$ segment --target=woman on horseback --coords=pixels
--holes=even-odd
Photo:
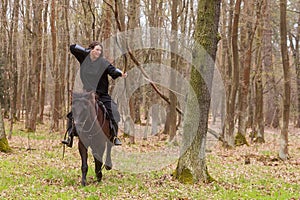
[[[72,53],[80,63],[80,78],[82,82],[84,91],[94,91],[100,101],[104,104],[107,111],[110,119],[112,123],[111,129],[113,137],[111,138],[111,142],[115,145],[122,145],[121,141],[117,138],[118,128],[118,123],[120,120],[119,112],[118,112],[116,104],[108,93],[109,84],[108,75],[115,79],[119,77],[127,77],[127,73],[123,73],[120,69],[116,68],[103,57],[103,47],[99,42],[95,41],[90,44],[88,48],[84,48],[77,44],[72,44],[70,47],[71,54]],[[72,147],[74,132],[75,134],[75,127],[72,122],[73,121],[72,112],[67,115],[68,119],[67,129],[68,131],[68,138],[61,143],[68,145],[66,146]]]

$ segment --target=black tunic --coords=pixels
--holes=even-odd
[[[108,75],[109,75],[114,79],[119,78],[117,77],[122,76],[122,72],[118,69],[109,63],[105,58],[101,57],[100,57],[94,61],[91,60],[89,55],[90,51],[90,49],[86,49],[74,44],[70,46],[71,53],[75,56],[80,63],[80,77],[83,84],[83,88],[87,91],[95,91],[100,97],[103,96],[109,96],[108,91],[109,83],[108,79]]]
[[[109,85],[108,76],[109,75],[114,79],[118,78],[118,77],[122,76],[122,71],[112,65],[104,58],[100,57],[94,61],[91,60],[89,54],[91,49],[86,49],[78,45],[74,44],[69,47],[71,52],[76,58],[80,64],[80,77],[83,84],[83,88],[87,91],[95,91],[99,95],[99,99],[103,102],[111,118],[117,122],[121,119],[120,118],[115,104],[108,93],[108,89]]]

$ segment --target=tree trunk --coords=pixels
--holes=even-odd
[[[99,29],[97,34],[100,41],[105,41],[105,46],[103,43],[105,49],[104,50],[106,59],[112,63],[113,62],[115,57],[114,55],[115,51],[112,48],[110,41],[111,36],[114,34],[114,30],[111,21],[114,20],[113,15],[114,14],[112,9],[110,8],[113,6],[114,2],[114,0],[108,0],[100,6],[102,6],[103,13],[100,18],[101,27]],[[110,87],[110,91],[113,91],[115,84],[116,83],[112,82]]]
[[[47,33],[48,24],[47,21],[48,11],[48,7],[49,3],[47,2],[46,1],[44,7],[43,24],[43,36],[44,36],[42,40],[43,44],[42,55],[42,63],[41,76],[40,95],[39,100],[40,98],[39,107],[39,112],[38,121],[39,123],[43,123],[44,115],[44,110],[46,94],[46,74],[47,56],[48,42],[48,38],[46,37]]]
[[[59,32],[60,32],[59,36],[59,40],[60,42],[58,43],[59,49],[62,52],[59,54],[58,65],[58,71],[59,77],[58,75],[59,91],[60,95],[59,96],[59,112],[58,110],[59,115],[58,118],[61,119],[61,116],[66,116],[66,110],[67,106],[66,95],[68,92],[66,88],[66,73],[68,68],[68,55],[70,55],[68,52],[70,43],[68,42],[70,33],[67,31],[69,30],[68,25],[68,20],[66,20],[68,15],[68,9],[65,9],[69,6],[66,2],[64,6],[67,7],[61,11],[59,17]]]
[[[149,88],[147,92],[148,96],[149,106],[152,119],[151,126],[151,131],[152,135],[154,135],[158,133],[158,127],[160,120],[160,113],[159,106],[157,105],[160,101],[159,98],[156,93],[151,87],[146,87]],[[152,27],[158,27],[158,28],[163,26],[162,22],[164,18],[162,13],[163,11],[163,1],[157,2],[157,0],[151,0],[151,2],[148,6],[148,10],[150,11],[151,10],[148,15],[149,21],[149,26]],[[161,59],[162,54],[160,54],[158,50],[150,49],[149,50],[149,63],[162,63],[162,57]],[[152,32],[154,33],[150,35],[151,45],[153,47],[158,45],[159,40],[160,36],[154,31]],[[151,74],[153,75],[153,77],[157,76],[156,72],[155,72]],[[166,127],[166,123],[164,123],[165,125]]]
[[[265,12],[263,12],[264,16],[263,20],[264,20],[263,43],[264,45],[263,50],[263,54],[264,72],[266,75],[266,89],[268,92],[266,95],[266,99],[265,101],[267,104],[265,112],[265,125],[270,127],[277,128],[279,125],[279,118],[280,108],[279,97],[278,99],[279,94],[276,83],[275,78],[275,69],[273,68],[272,55],[272,37],[273,33],[272,32],[271,21],[272,21],[270,12],[271,8],[273,2],[269,0],[265,0]]]
[[[297,100],[296,109],[296,117],[295,126],[296,128],[300,128],[300,15],[299,13],[298,22],[298,26],[295,35],[289,34],[290,41],[290,45],[292,49],[294,62],[296,73],[296,90],[297,97],[296,102]],[[295,41],[295,45],[293,44]]]
[[[196,67],[205,68],[207,75],[206,79],[212,81],[213,75],[213,67],[208,65],[207,60],[203,61],[200,66],[193,66],[192,69],[190,83],[191,87],[195,93],[196,98],[193,98],[192,95],[188,95],[187,112],[185,116],[184,133],[183,142],[185,151],[183,151],[179,159],[175,173],[176,178],[183,182],[189,182],[189,183],[201,181],[208,182],[212,181],[212,179],[208,173],[205,156],[206,142],[206,136],[208,128],[208,118],[210,103],[210,98],[209,87],[211,87],[211,82],[205,83],[199,71],[196,70]],[[206,0],[202,1],[199,1],[198,10],[198,17],[196,25],[195,38],[196,43],[201,44],[214,61],[215,60],[218,40],[218,30],[220,10],[220,0]],[[194,139],[193,137],[193,132],[188,132],[196,126],[196,131]],[[199,106],[200,113],[196,113],[194,109]],[[198,124],[194,124],[194,120],[199,120]],[[195,119],[195,116],[201,118]]]
[[[10,125],[9,130],[8,139],[10,139],[12,135],[13,127],[14,120],[16,119],[16,105],[17,99],[16,101],[17,93],[18,76],[18,72],[17,65],[18,67],[17,50],[18,49],[14,48],[18,46],[18,31],[19,5],[19,1],[17,0],[14,3],[12,14],[12,20],[10,29],[9,34],[9,64],[10,67],[9,72],[10,87],[9,91],[10,105]]]
[[[116,6],[118,10],[115,10],[115,14],[118,14],[119,25],[118,29],[121,31],[125,31],[126,29],[130,30],[139,27],[139,17],[140,13],[139,8],[140,4],[140,0],[133,0],[135,1],[130,1],[128,2],[127,15],[128,20],[127,29],[126,26],[125,21],[126,21],[124,5],[122,1],[115,1]],[[126,86],[125,98],[129,99],[129,112],[124,112],[130,114],[127,114],[126,118],[128,122],[130,121],[131,126],[129,127],[132,127],[133,123],[141,123],[140,108],[141,100],[140,96],[141,97],[139,89],[135,91],[132,95],[133,96],[128,96],[127,92],[130,91],[131,88],[130,88],[133,83],[130,82],[133,80],[128,79],[130,80],[126,80],[125,88]],[[136,44],[139,37],[139,35],[135,36],[131,35],[128,41],[128,44],[125,44],[124,41],[118,41],[121,42],[120,46],[125,47],[128,45],[132,44]],[[133,66],[127,58],[127,55],[123,55],[125,65],[124,70],[125,71],[129,71]],[[135,143],[135,132],[134,134],[135,129],[131,128],[130,137],[130,141],[131,143]],[[130,116],[132,120],[128,120]]]
[[[71,102],[71,97],[72,85],[70,85],[69,78],[74,76],[73,75],[72,72],[76,70],[73,69],[75,69],[74,64],[73,66],[70,58],[71,54],[66,53],[67,58],[65,59],[67,59],[66,74],[66,88],[65,90],[67,97],[66,103],[67,102],[66,108],[68,112],[70,110]],[[69,50],[69,44],[71,44],[71,40],[70,38],[71,34],[70,29],[70,23],[69,19],[70,11],[69,13],[70,7],[70,1],[66,0],[65,1],[65,21],[67,37],[66,42],[66,52],[70,51]],[[76,36],[76,34],[73,35]],[[74,32],[76,32],[75,30]],[[71,83],[73,83],[72,81]],[[73,60],[74,62],[74,59]]]
[[[282,114],[283,120],[281,129],[280,142],[280,146],[279,155],[280,159],[285,160],[289,159],[288,150],[288,127],[289,123],[290,105],[290,81],[289,60],[288,56],[287,39],[287,25],[286,18],[287,0],[280,0],[280,31],[281,51],[283,67],[284,79],[283,103],[283,110]]]
[[[235,145],[234,136],[234,127],[235,123],[234,122],[235,116],[236,96],[238,88],[239,80],[239,63],[238,42],[238,27],[240,12],[241,0],[237,0],[235,5],[235,9],[233,21],[232,34],[232,50],[233,64],[232,75],[232,79],[231,83],[232,85],[230,89],[229,100],[226,113],[225,132],[225,140],[227,141],[228,145],[232,147]]]
[[[299,43],[300,37],[300,16],[299,14],[297,37],[298,37],[295,50],[296,50],[295,57],[295,63],[296,71],[297,91],[297,113],[296,126],[294,127],[300,128],[300,49],[300,41]]]
[[[30,117],[29,130],[31,131],[35,131],[36,129],[36,125],[38,110],[38,105],[40,93],[40,82],[41,60],[41,51],[42,47],[41,43],[42,33],[42,19],[43,1],[37,1],[33,6],[33,18],[32,51],[32,62],[31,81],[32,95],[31,99],[33,103],[31,107],[30,113]]]
[[[11,150],[10,145],[9,147],[8,141],[6,137],[4,123],[2,115],[2,111],[1,102],[0,105],[0,151],[3,152],[10,152]]]
[[[134,29],[138,27],[139,27],[139,17],[140,11],[138,10],[140,5],[140,0],[132,0],[134,1],[129,1],[128,6],[128,19],[129,17],[128,24],[128,29]],[[141,122],[141,105],[142,101],[141,88],[137,89],[131,97],[134,100],[130,101],[133,105],[131,105],[131,109],[132,108],[130,111],[135,123],[140,124]],[[131,43],[132,44],[137,44],[138,42],[139,36],[136,36],[135,38],[134,34],[129,40],[129,47]],[[132,39],[133,41],[131,42],[130,40]],[[132,54],[136,55],[135,53]],[[131,85],[130,82],[129,85]]]
[[[112,10],[110,9],[109,8],[107,4],[105,3],[102,5],[103,9],[103,22],[102,31],[101,31],[102,33],[102,37],[104,40],[110,38],[112,33],[112,22],[111,24],[112,16]],[[110,4],[112,4],[112,0],[110,0],[106,1]]]
[[[91,12],[90,5],[91,7],[90,1],[81,0],[82,7],[84,15],[81,20],[83,24],[83,30],[82,30],[84,33],[83,43],[88,44],[93,40],[94,40],[94,36],[95,30],[92,29],[92,25],[91,22],[93,22],[92,14]]]
[[[226,90],[226,94],[223,95],[227,97],[226,99],[225,97],[222,103],[222,109],[224,109],[225,117],[227,112],[225,108],[227,108],[228,110],[229,104],[229,97],[231,92],[232,72],[232,63],[231,59],[232,55],[231,47],[230,43],[232,35],[232,27],[233,7],[234,1],[230,0],[230,2],[228,5],[226,0],[222,0],[222,12],[223,17],[222,24],[223,22],[221,37],[222,35],[222,50],[223,48],[221,59],[221,65],[219,66],[224,66],[223,73],[223,78],[225,85]],[[225,133],[227,125],[222,121],[222,124],[225,124],[222,128],[222,132],[220,136],[225,143]],[[228,140],[233,141],[233,134],[231,139],[228,138]],[[226,11],[229,10],[228,14],[228,18],[226,12]],[[227,119],[225,118],[225,120],[229,120]]]
[[[263,54],[264,70],[266,73],[266,87],[269,91],[266,95],[266,102],[268,102],[268,106],[266,106],[265,117],[265,125],[267,126],[271,126],[272,122],[273,114],[275,106],[275,104],[272,97],[275,95],[273,95],[269,94],[275,90],[271,89],[268,89],[276,86],[271,84],[271,82],[273,79],[273,73],[274,71],[272,67],[272,31],[270,21],[271,21],[270,14],[270,0],[265,0],[265,10],[263,19],[264,21],[263,42],[264,47],[263,48]]]
[[[25,112],[25,127],[26,129],[30,129],[30,114],[31,106],[33,103],[31,99],[32,95],[31,88],[32,87],[31,80],[31,67],[32,61],[33,60],[29,59],[32,55],[31,46],[30,46],[32,39],[30,36],[30,31],[27,30],[32,28],[32,26],[30,22],[30,16],[31,4],[29,0],[26,0],[27,9],[25,9],[25,14],[24,12],[25,18],[25,22],[23,27],[24,33],[23,47],[27,47],[22,51],[22,65],[25,69],[25,71],[26,77],[24,81],[26,86],[24,89],[23,95],[25,96],[25,110],[28,112]]]
[[[57,31],[55,21],[56,23],[56,1],[52,0],[51,5],[51,11],[50,24],[51,28],[52,46],[52,73],[54,81],[54,96],[53,94],[52,115],[51,130],[57,131],[59,127],[59,116],[60,106],[59,108],[60,102],[59,104],[60,100],[59,75],[59,71],[57,63]]]
[[[242,60],[241,64],[242,78],[239,90],[239,111],[238,130],[236,138],[241,138],[241,140],[236,140],[236,145],[242,145],[247,144],[246,137],[245,139],[246,133],[247,112],[248,102],[248,96],[250,77],[250,72],[252,60],[252,48],[253,40],[257,24],[256,22],[253,27],[252,21],[246,19],[253,19],[254,15],[254,2],[252,1],[245,2],[246,21],[246,27],[245,31],[240,31],[242,35],[244,32],[245,36],[241,37],[242,47]],[[257,11],[256,21],[259,20],[260,9],[258,5]]]
[[[254,141],[255,142],[259,143],[263,143],[265,142],[264,137],[264,127],[263,108],[263,92],[262,75],[263,71],[262,70],[262,51],[261,53],[262,45],[262,30],[263,24],[259,23],[261,24],[258,26],[256,47],[256,66],[255,85],[255,92],[256,100],[255,113],[256,118],[255,119],[257,127],[257,135]]]
[[[19,32],[18,34],[22,35],[23,39],[19,43],[20,46],[21,44],[24,49],[23,49],[19,56],[19,63],[18,72],[19,74],[17,82],[16,101],[16,116],[19,121],[21,119],[21,115],[23,108],[24,104],[24,91],[26,88],[26,80],[25,82],[26,76],[26,69],[27,67],[24,61],[24,59],[26,59],[27,58],[22,55],[24,55],[26,51],[25,50],[27,46],[26,43],[27,37],[26,39],[26,34],[27,30],[25,29],[24,31],[24,26],[18,28],[21,29],[23,29],[23,31],[18,30],[20,31]],[[24,23],[22,24],[26,24],[25,18],[24,11],[20,14],[23,15],[22,21],[23,19],[24,21]],[[22,3],[20,6],[23,7]]]
[[[168,106],[167,120],[165,121],[169,122],[165,124],[165,128],[164,133],[168,134],[169,136],[169,140],[172,141],[176,134],[176,124],[177,114],[176,110],[177,100],[176,96],[173,91],[170,90],[169,93],[170,104]],[[177,32],[178,30],[178,15],[177,11],[178,7],[178,1],[172,1],[172,10],[171,14],[172,16],[171,27],[172,33],[171,31],[172,36],[170,37],[177,38],[178,36]],[[171,68],[173,69],[170,74],[170,88],[177,88],[176,83],[176,79],[175,70],[176,72],[178,67],[177,65],[178,59],[176,54],[171,52]],[[171,48],[173,52],[177,52],[178,46],[177,40],[173,39],[170,43]]]

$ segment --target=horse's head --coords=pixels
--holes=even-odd
[[[87,93],[73,93],[72,102],[72,110],[74,119],[76,126],[82,126],[84,122],[86,122],[90,116],[91,115],[89,107],[90,107],[90,95]]]
[[[72,110],[76,127],[76,130],[80,133],[78,133],[80,137],[84,140],[88,137],[93,137],[93,139],[104,141],[111,138],[111,133],[109,127],[109,122],[105,116],[105,112],[104,108],[100,105],[100,107],[96,102],[95,97],[95,93],[91,92],[86,92],[84,93],[73,93],[72,104]]]

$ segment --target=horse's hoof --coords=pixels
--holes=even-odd
[[[98,172],[96,176],[97,176],[97,182],[101,182],[102,178],[102,172],[100,172],[102,171]]]
[[[105,165],[105,169],[109,171],[110,170],[112,169],[112,166]]]
[[[87,182],[83,180],[82,179],[81,184],[84,188],[87,184]]]

